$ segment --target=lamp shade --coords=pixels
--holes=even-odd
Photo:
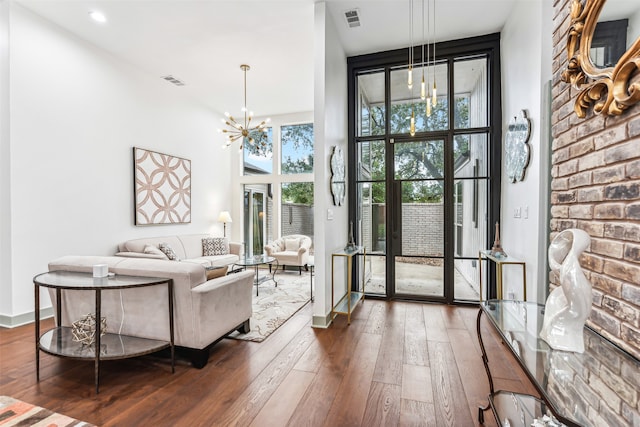
[[[229,212],[227,211],[223,211],[219,214],[218,221],[218,222],[229,223],[233,222]]]

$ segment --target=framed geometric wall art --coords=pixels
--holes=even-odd
[[[134,183],[135,225],[177,224],[191,222],[191,164],[190,160],[148,150],[133,146],[134,170]]]

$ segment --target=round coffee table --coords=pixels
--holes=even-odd
[[[233,264],[239,266],[246,268],[249,267],[255,267],[255,274],[256,296],[258,296],[259,292],[259,284],[265,281],[270,280],[274,282],[277,288],[277,282],[275,279],[275,272],[277,271],[279,264],[277,258],[262,254],[264,255],[246,256],[242,257],[237,261]],[[268,278],[268,276],[259,277],[259,265],[272,265],[275,261],[276,267],[271,274],[271,279]]]

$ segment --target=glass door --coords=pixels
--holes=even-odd
[[[248,256],[263,254],[264,250],[266,230],[266,220],[265,222],[267,202],[266,192],[246,187],[245,185],[244,200],[244,225],[245,247],[245,255]]]
[[[397,296],[409,296],[415,299],[426,299],[441,300],[445,298],[445,279],[444,248],[445,234],[448,226],[445,215],[445,199],[444,154],[446,138],[417,140],[395,140],[393,144],[393,175],[391,213],[391,255],[390,260],[393,264],[393,293]]]
[[[358,243],[367,248],[367,264],[364,268],[365,293],[382,297],[437,301],[447,303],[480,301],[478,250],[490,247],[491,229],[500,216],[501,154],[501,123],[499,37],[488,36],[475,40],[458,42],[439,48],[437,60],[414,62],[413,85],[409,85],[406,52],[387,52],[363,58],[348,58],[349,80],[349,163],[351,167],[349,191],[355,193],[350,209]],[[482,273],[494,274],[483,264]]]

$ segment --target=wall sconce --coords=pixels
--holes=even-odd
[[[232,219],[229,212],[227,211],[223,211],[219,214],[218,221],[223,223],[223,236],[226,237],[226,223],[231,223]]]

